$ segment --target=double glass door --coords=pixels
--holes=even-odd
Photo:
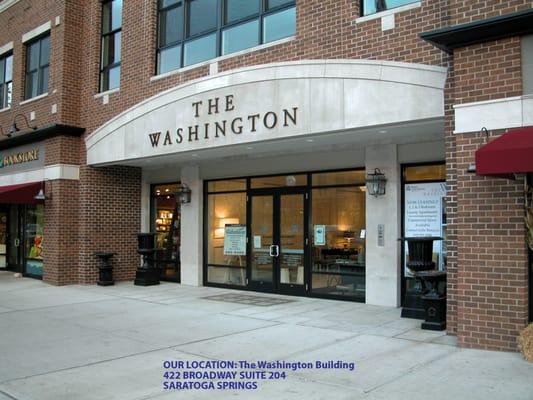
[[[254,192],[250,199],[250,214],[251,218],[249,243],[250,245],[251,265],[249,281],[250,287],[259,290],[291,294],[305,294],[307,287],[306,254],[307,228],[306,224],[307,206],[306,194],[304,190],[274,189]]]

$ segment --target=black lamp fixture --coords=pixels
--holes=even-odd
[[[181,204],[187,204],[191,202],[191,190],[186,183],[182,183],[179,190],[176,194],[176,196],[178,200]]]
[[[367,174],[366,183],[367,190],[369,194],[376,197],[381,196],[385,194],[385,189],[387,180],[384,174],[380,170],[379,168],[375,168],[373,173]]]
[[[30,126],[29,122],[25,114],[19,113],[20,114],[16,114],[13,120],[13,122],[7,135],[9,137],[10,137],[21,129],[17,126],[16,121],[17,117],[21,116],[22,117],[23,117],[27,127],[33,130],[35,130],[38,128],[35,126]]]

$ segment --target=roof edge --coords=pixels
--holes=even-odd
[[[456,25],[425,32],[419,34],[420,38],[430,43],[444,51],[450,54],[455,49],[485,42],[492,41],[525,34],[533,33],[533,8],[530,9],[463,24]]]

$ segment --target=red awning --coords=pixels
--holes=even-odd
[[[41,188],[45,188],[43,182],[32,182],[34,183],[29,183],[5,186],[0,186],[0,203],[9,203],[32,204],[36,204],[42,202],[34,198],[38,193]]]
[[[475,155],[476,163],[476,175],[482,175],[504,177],[508,177],[514,173],[526,173],[533,172],[533,127],[526,127],[522,128],[510,129],[506,133],[477,150]]]

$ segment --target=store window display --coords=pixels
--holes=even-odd
[[[37,277],[42,277],[43,273],[44,240],[44,207],[41,203],[36,206],[26,206],[25,235],[25,249],[26,269],[25,271],[27,275]]]
[[[364,182],[364,171],[347,171],[338,173],[318,174],[313,177],[312,204],[312,242],[313,246],[312,257],[312,290],[316,294],[338,297],[349,297],[357,300],[364,301],[366,288],[366,270],[365,253],[366,223],[365,210],[366,196]]]
[[[152,231],[156,233],[156,254],[155,254],[157,266],[161,269],[161,279],[179,282],[180,278],[180,224],[181,218],[180,205],[176,200],[176,194],[179,190],[179,183],[152,185]]]

